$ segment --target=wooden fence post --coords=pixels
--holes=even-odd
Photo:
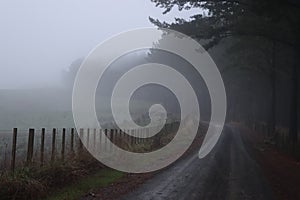
[[[33,156],[34,140],[34,134],[35,130],[33,129],[29,129],[28,141],[27,154],[27,164],[30,164],[32,161]]]
[[[138,143],[141,143],[142,139],[141,137],[142,133],[142,129],[138,129]]]
[[[116,134],[116,130],[115,129],[111,129],[111,142],[114,143]]]
[[[122,129],[120,129],[119,132],[120,139],[122,142],[123,139],[123,135],[124,133]]]
[[[136,129],[136,135],[135,133],[136,137],[136,144],[139,144],[139,139],[140,141],[139,134],[140,134],[139,129]]]
[[[66,130],[64,127],[62,130],[62,145],[61,154],[62,160],[64,160],[65,152],[65,140]]]
[[[112,141],[113,137],[113,131],[114,133],[113,129],[110,129],[109,138],[110,141]]]
[[[73,155],[74,151],[74,128],[72,128],[71,131],[71,143],[70,141],[71,145],[71,151]]]
[[[118,135],[118,142],[121,143],[122,139],[122,134],[123,134],[121,129],[119,129],[118,131],[117,129]]]
[[[79,131],[79,137],[80,135],[79,140],[78,150],[79,152],[82,151],[83,147],[83,140],[82,142],[83,139],[84,129],[81,128]]]
[[[106,151],[107,148],[107,143],[108,137],[107,139],[108,135],[108,129],[105,129],[105,137],[104,138],[105,142],[104,147]]]
[[[138,129],[136,129],[135,132],[135,144],[138,144]]]
[[[130,142],[130,135],[129,134],[130,133],[130,130],[129,129],[128,130],[125,130],[126,133],[125,133],[126,135],[125,136],[127,140],[128,143],[128,145],[132,143]],[[126,131],[127,131],[127,132]]]
[[[128,130],[124,129],[123,132],[124,137],[123,135],[124,139],[125,140],[128,142],[129,145],[129,135],[128,134],[130,130]]]
[[[132,129],[131,131],[131,135],[130,140],[132,145],[135,144],[135,130]]]
[[[14,128],[13,131],[13,136],[12,147],[12,151],[11,166],[11,170],[14,174],[15,166],[16,150],[17,136],[17,128]]]
[[[112,148],[112,144],[114,139],[113,140],[114,129],[110,129],[110,134],[109,138],[110,142],[109,145],[110,143],[110,147],[109,147],[111,152]]]
[[[51,162],[53,162],[55,158],[56,143],[55,145],[56,141],[56,130],[54,127],[52,134],[52,147],[51,158]]]
[[[102,145],[102,138],[103,130],[101,129],[99,129],[99,143],[97,149],[98,147],[98,151],[101,151],[103,146]]]
[[[93,147],[95,151],[96,145],[96,129],[94,129],[93,138]]]
[[[87,141],[86,145],[88,146],[86,146],[88,150],[89,147],[90,139],[90,130],[88,127],[87,132],[87,139],[86,137]]]
[[[45,128],[42,128],[41,137],[41,149],[39,150],[41,150],[40,154],[41,152],[40,157],[40,163],[42,167],[44,163],[44,150],[45,136]]]
[[[143,127],[141,130],[141,143],[144,143],[145,129]]]
[[[99,131],[99,147],[101,150],[102,142],[102,136],[103,132],[101,128]]]
[[[137,129],[139,130],[138,139],[138,143],[142,143],[142,129]]]

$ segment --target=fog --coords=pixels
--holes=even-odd
[[[162,14],[163,10],[158,8],[149,0],[104,1],[94,0],[81,1],[77,0],[51,1],[30,0],[26,1],[7,1],[0,1],[0,22],[1,26],[0,43],[0,129],[10,129],[14,127],[26,128],[33,127],[73,127],[71,107],[72,101],[71,97],[74,78],[77,70],[82,60],[95,46],[114,35],[127,30],[145,27],[155,27],[149,20],[149,16],[162,21],[173,22],[175,17],[188,19],[195,13],[199,14],[199,10],[178,11],[174,9],[166,15]],[[225,41],[221,42],[209,51],[221,72],[227,67],[235,69],[230,72],[222,73],[228,96],[228,120],[239,121],[251,120],[265,122],[269,120],[271,107],[270,102],[270,77],[254,72],[241,72],[239,68],[245,66],[267,68],[271,65],[266,62],[271,56],[269,42],[264,43],[256,42],[270,54],[266,56],[249,48],[249,44],[245,42],[246,48],[255,58],[244,61],[243,56],[234,57],[236,53],[230,53],[234,47],[240,45],[238,41],[228,37]],[[170,102],[169,98],[174,99],[172,95],[160,88],[152,87],[133,95],[136,99],[133,105],[142,110],[138,115],[144,114],[152,103],[160,103],[174,113],[178,115],[177,102]],[[277,118],[278,124],[288,126],[290,111],[289,105],[284,107],[279,105],[287,105],[294,98],[290,97],[291,82],[286,75],[279,74],[276,81],[278,101],[277,110],[278,114]],[[198,82],[194,76],[188,75],[193,79],[198,91],[203,113],[204,119],[208,119],[210,110],[208,93],[203,83]],[[105,94],[98,93],[100,97],[96,99],[102,117],[109,121],[111,113],[106,113],[108,106],[107,101],[110,94],[105,91],[111,91],[111,86],[102,85]],[[290,73],[294,60],[293,55],[287,47],[281,46],[282,55],[276,62],[278,69],[282,66],[289,69],[284,74]],[[116,67],[108,79],[112,81],[121,74],[123,69]],[[167,63],[174,66],[177,62]]]
[[[150,1],[133,0],[121,1],[78,0],[48,1],[30,0],[26,1],[0,1],[0,22],[1,26],[0,43],[0,111],[0,130],[10,129],[16,127],[26,129],[30,127],[74,127],[71,110],[71,90],[76,71],[70,72],[74,63],[78,68],[82,60],[95,46],[114,35],[127,30],[145,27],[155,27],[149,20],[149,17],[159,18],[171,22],[176,17],[188,18],[193,11],[174,11],[166,16]],[[137,100],[135,104],[142,108],[145,102]],[[98,104],[103,117],[105,108]]]
[[[124,1],[103,1],[95,0],[81,1],[83,0],[45,1],[32,0],[24,1],[10,1],[6,0],[0,2],[0,22],[1,26],[0,43],[0,89],[14,89],[35,88],[59,86],[62,82],[61,72],[67,69],[74,60],[84,57],[99,43],[115,34],[131,29],[136,28],[154,26],[149,21],[149,16],[170,21],[174,20],[174,16],[178,16],[178,12],[174,11],[171,15],[165,16],[161,14],[161,10],[155,7],[151,1],[132,0]],[[191,11],[180,13],[180,16],[190,16]]]

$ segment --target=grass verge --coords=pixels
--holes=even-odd
[[[103,169],[98,172],[94,174],[87,176],[76,182],[67,186],[62,189],[54,191],[51,195],[46,198],[48,200],[69,200],[78,199],[85,194],[89,192],[93,192],[93,190],[98,189],[101,187],[105,187],[118,180],[124,176],[124,173],[111,169]]]
[[[82,195],[91,191],[95,188],[100,188],[109,185],[123,176],[123,173],[108,168],[104,166],[88,154],[84,153],[77,157],[64,162],[58,161],[40,168],[39,166],[33,166],[20,168],[16,170],[14,174],[8,172],[0,172],[0,200],[24,200],[47,199],[62,199],[66,200],[77,199]]]

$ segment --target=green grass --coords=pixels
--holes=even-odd
[[[98,172],[92,175],[83,178],[77,182],[74,183],[59,190],[55,191],[47,198],[45,199],[50,200],[71,200],[80,198],[83,195],[93,190],[110,185],[110,184],[123,177],[124,173],[111,169],[103,169]]]

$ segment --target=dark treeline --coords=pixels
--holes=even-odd
[[[199,11],[199,14],[191,16],[189,20],[178,18],[172,23],[163,22],[156,19],[150,18],[152,23],[161,28],[170,28],[184,33],[196,39],[210,52],[221,72],[226,86],[228,101],[227,121],[236,121],[243,122],[251,127],[255,128],[259,125],[267,126],[265,133],[271,141],[277,144],[283,139],[279,137],[280,130],[286,133],[288,140],[288,146],[292,147],[291,152],[295,153],[299,138],[299,116],[300,94],[299,87],[300,71],[299,67],[300,43],[300,2],[295,0],[286,0],[282,1],[276,0],[226,0],[222,1],[216,0],[209,1],[195,0],[151,0],[157,7],[161,8],[163,13],[167,14],[173,9]]]

